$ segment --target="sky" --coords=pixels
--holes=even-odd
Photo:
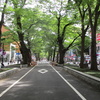
[[[38,1],[40,0],[32,0],[32,2],[29,1],[31,0],[27,0],[26,3],[28,5],[23,6],[26,8],[34,8],[38,3],[39,5]],[[54,10],[57,11],[58,11],[58,10],[60,6],[59,5],[61,4],[57,3],[57,0],[49,0],[50,1],[54,4],[52,5]],[[50,5],[46,3],[46,6],[44,4],[44,6],[41,10],[48,12],[45,10],[48,10],[44,7],[48,6]],[[1,5],[2,3],[1,4],[2,1],[5,2],[5,0],[0,0],[0,5],[1,6],[2,6],[4,5]],[[0,14],[0,21],[1,19],[1,12]],[[68,1],[66,0],[61,0],[62,1]],[[58,0],[59,2],[60,0]]]
[[[37,0],[32,0],[32,3],[29,2],[29,0],[27,0],[27,2],[26,3],[27,5],[25,5],[25,8],[32,8],[35,7],[37,4],[35,1],[37,1]],[[5,0],[0,0],[0,7],[3,7],[4,5],[3,4],[5,2]],[[1,20],[1,12],[0,12],[0,20]],[[7,24],[6,22],[5,24]],[[1,9],[1,8],[0,9]]]

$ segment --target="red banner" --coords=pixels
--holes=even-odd
[[[99,32],[96,36],[96,40],[99,41],[100,41],[100,34]]]

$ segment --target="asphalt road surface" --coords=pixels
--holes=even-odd
[[[29,68],[24,68],[19,72],[15,74],[9,78],[2,80],[0,80],[0,100],[100,100],[100,90],[98,90],[92,87],[88,84],[87,84],[71,75],[66,72],[65,71],[62,67],[53,67],[47,62],[39,62],[37,66]]]

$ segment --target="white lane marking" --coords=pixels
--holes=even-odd
[[[36,67],[31,68],[26,74],[23,75],[23,76],[10,86],[1,93],[0,92],[0,97],[1,97],[8,91],[21,80],[29,73]]]
[[[86,100],[86,98],[76,89],[63,77],[55,68],[50,65],[56,72],[68,85],[74,90],[77,95],[78,93],[78,95],[82,100]]]
[[[45,69],[41,69],[37,71],[43,74],[49,71]]]

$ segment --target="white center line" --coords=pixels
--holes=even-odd
[[[55,68],[50,65],[56,72],[68,85],[74,90],[77,95],[78,93],[78,95],[82,100],[86,100],[86,98],[76,89],[63,77]]]
[[[21,80],[29,73],[36,67],[31,68],[26,74],[23,75],[23,76],[10,86],[1,93],[0,92],[0,97],[1,97],[8,91]]]

